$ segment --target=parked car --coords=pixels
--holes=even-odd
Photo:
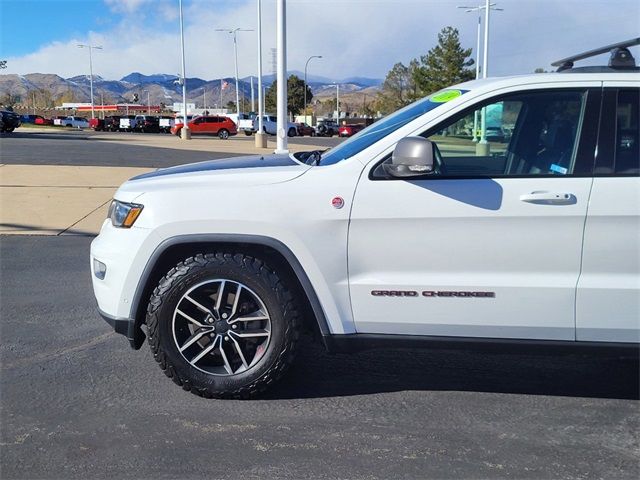
[[[212,116],[199,116],[192,119],[188,124],[189,128],[191,131],[192,135],[203,134],[216,135],[222,139],[226,139],[230,136],[237,134],[237,128],[235,123],[227,117],[210,115]],[[172,134],[179,135],[183,127],[183,123],[176,123],[171,130]]]
[[[338,125],[335,121],[326,119],[322,119],[317,122],[316,128],[316,134],[319,136],[327,136],[331,137],[334,135],[338,135],[339,131]]]
[[[100,131],[104,130],[104,119],[96,118],[91,118],[93,119],[89,119],[89,126],[92,130],[96,131]]]
[[[119,122],[119,130],[129,132],[136,130],[137,120],[135,115],[126,115],[120,117]]]
[[[22,114],[24,115],[20,115],[21,124],[35,124],[35,121],[37,117],[37,115],[27,114]]]
[[[104,125],[103,127],[105,131],[114,132],[119,131],[120,125],[120,120],[121,116],[117,115],[112,115],[114,116],[108,116],[104,118]]]
[[[338,133],[340,137],[349,137],[354,135],[366,127],[362,124],[344,124],[339,127]]]
[[[21,125],[20,115],[16,114],[15,112],[6,110],[1,111],[2,122],[2,126],[0,131],[5,132],[12,132]]]
[[[272,135],[276,135],[277,129],[277,117],[270,115],[263,115],[263,132]],[[292,137],[297,136],[297,125],[291,122],[287,122],[286,126],[287,132],[287,136]],[[256,116],[253,120],[253,128],[254,132],[258,130],[259,124],[259,118]]]
[[[488,126],[486,129],[486,138],[488,141],[501,142],[505,142],[505,135],[502,128],[498,127]]]
[[[590,56],[584,53],[555,63],[560,72],[472,80],[431,94],[377,121],[367,132],[328,150],[231,158],[162,169],[135,177],[119,187],[99,236],[92,241],[90,257],[93,288],[102,317],[139,349],[147,334],[153,356],[167,376],[187,391],[208,398],[248,398],[272,386],[294,362],[302,330],[312,329],[329,352],[351,352],[364,349],[421,346],[425,348],[486,348],[516,352],[606,352],[632,356],[637,367],[640,343],[640,201],[640,79],[628,46],[640,44],[639,39],[607,47],[613,54],[608,66],[573,67],[573,62]],[[470,136],[442,135],[446,131],[464,131],[482,111],[509,111],[497,121],[516,125],[507,145],[477,142]],[[399,355],[393,362],[412,364],[412,357]]]
[[[159,121],[158,117],[154,116],[146,115],[137,115],[136,118],[136,130],[145,133],[155,133],[159,132]]]
[[[85,128],[89,128],[89,123],[87,119],[83,117],[77,116],[66,116],[62,121],[62,125],[66,127],[79,128],[77,129]]]
[[[40,125],[53,125],[53,120],[51,119],[46,118],[42,116],[37,115],[35,120],[35,124]]]
[[[298,123],[296,124],[297,130],[297,134],[300,136],[316,136],[316,132],[314,128],[305,123]]]
[[[64,120],[68,117],[64,116],[56,116],[52,118],[53,122],[53,125],[56,126],[64,126]]]
[[[171,133],[171,128],[175,125],[175,121],[174,117],[166,116],[161,116],[159,119],[159,131],[163,133]]]

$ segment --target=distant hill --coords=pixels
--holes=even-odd
[[[133,72],[117,80],[107,80],[97,76],[93,76],[94,102],[114,103],[131,102],[136,93],[140,103],[147,103],[147,97],[151,104],[169,104],[182,101],[182,88],[176,81],[178,76],[160,73],[151,75]],[[18,98],[18,103],[31,104],[33,92],[46,92],[46,96],[59,104],[63,100],[69,102],[90,102],[90,82],[88,74],[65,79],[55,74],[32,73],[25,75],[6,74],[0,76],[0,103],[9,96],[14,99]],[[205,101],[209,107],[218,104],[226,105],[230,100],[235,102],[235,79],[226,77],[222,79],[205,80],[200,78],[187,78],[187,100],[201,106]],[[338,82],[340,86],[341,94],[360,93],[372,96],[383,81],[362,77],[352,77]],[[330,97],[335,90],[336,81],[324,77],[308,75],[308,81],[312,92],[319,97]],[[239,80],[240,97],[244,96],[250,103],[251,95],[251,77],[246,77]],[[267,88],[275,81],[275,75],[264,75],[263,85]],[[304,74],[298,71],[290,71],[289,75],[293,74],[303,78]],[[257,100],[257,80],[254,76],[255,96]],[[225,87],[221,92],[221,80],[227,82]]]

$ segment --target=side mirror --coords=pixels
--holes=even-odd
[[[434,153],[435,147],[434,143],[422,137],[407,137],[400,140],[397,144],[392,154],[391,163],[384,163],[383,167],[386,173],[393,177],[402,178],[427,175],[434,172]]]

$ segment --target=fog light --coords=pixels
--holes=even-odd
[[[93,261],[93,268],[95,276],[102,281],[105,277],[107,268],[105,264],[99,261],[94,258]]]

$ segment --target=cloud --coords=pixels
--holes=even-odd
[[[459,29],[463,46],[475,49],[477,16],[456,8],[460,0],[324,0],[288,0],[287,5],[288,70],[301,70],[310,55],[323,55],[323,59],[309,63],[309,73],[334,78],[343,78],[356,75],[382,78],[397,61],[406,62],[427,52],[437,41],[437,34],[441,28],[451,25]],[[537,67],[551,68],[550,63],[558,58],[637,36],[640,5],[634,0],[618,0],[614,9],[609,0],[497,0],[504,11],[493,13],[491,18],[490,61],[489,74],[494,75],[530,73]],[[114,80],[131,72],[175,74],[180,71],[180,44],[176,2],[140,0],[106,0],[108,6],[121,15],[119,23],[102,32],[89,32],[83,37],[47,45],[28,55],[8,59],[8,68],[2,73],[58,73],[67,77],[88,72],[87,52],[77,48],[77,43],[100,43],[105,49],[94,54],[94,73]],[[234,74],[232,36],[214,29],[233,27],[257,29],[256,0],[217,1],[207,0],[184,0],[185,38],[187,75],[210,79]],[[276,9],[274,0],[263,0],[263,73],[271,73],[271,50],[276,44]],[[241,77],[257,73],[256,32],[239,32],[238,37],[239,72]],[[634,55],[640,60],[640,51]]]

